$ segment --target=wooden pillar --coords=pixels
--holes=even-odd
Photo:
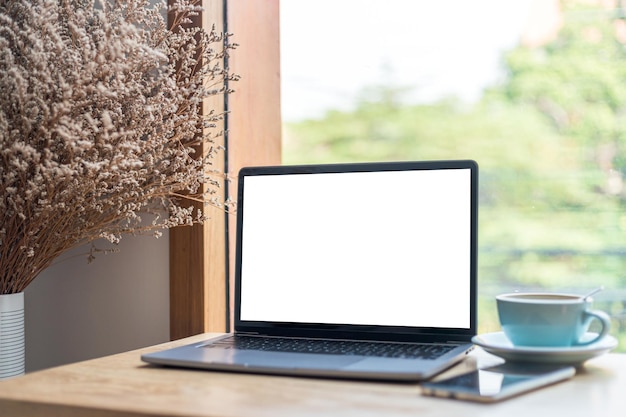
[[[203,111],[212,109],[229,111],[224,126],[228,129],[224,144],[226,152],[219,168],[226,168],[233,179],[241,166],[248,165],[280,164],[281,148],[279,32],[279,0],[203,0],[204,11],[196,21],[209,31],[214,23],[218,30],[234,33],[231,41],[240,45],[231,55],[228,63],[232,72],[239,74],[243,78],[231,86],[237,91],[227,98],[215,97],[208,101]],[[170,230],[170,336],[172,340],[207,331],[226,331],[230,329],[232,297],[229,297],[233,271],[229,266],[234,258],[234,236],[235,216],[226,214],[217,208],[209,213],[211,220],[202,225],[190,227],[178,227]],[[231,197],[236,195],[236,180],[226,186]]]
[[[281,161],[281,134],[280,81],[279,0],[229,0],[228,5],[228,31],[234,34],[233,41],[240,45],[230,61],[231,70],[241,76],[241,80],[233,85],[236,92],[229,97],[228,140],[228,166],[232,179],[229,190],[232,199],[236,198],[238,170],[243,166],[262,165],[279,165]],[[235,254],[235,215],[229,225],[229,243],[230,265],[234,265]],[[234,266],[230,270],[229,286],[232,289],[229,304],[232,308],[234,297]],[[232,324],[233,315],[231,307],[230,319]]]

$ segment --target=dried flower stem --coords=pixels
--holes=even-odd
[[[225,174],[213,167],[213,161],[220,149],[214,142],[222,133],[217,126],[223,115],[215,111],[202,116],[200,109],[207,97],[229,93],[226,82],[238,79],[224,68],[224,61],[233,46],[227,42],[227,35],[190,26],[190,20],[201,10],[191,1],[181,0],[169,8],[170,28],[163,17],[164,5],[151,6],[147,0],[5,0],[0,5],[0,200],[0,294],[21,292],[59,255],[69,249],[100,238],[117,243],[123,234],[154,232],[158,236],[161,229],[205,221],[203,210],[194,210],[192,201],[221,205],[215,196]],[[206,153],[199,155],[197,149],[203,143]]]

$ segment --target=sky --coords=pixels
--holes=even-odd
[[[385,84],[397,86],[411,86],[408,102],[429,102],[451,96],[467,101],[477,100],[485,86],[492,84],[502,78],[500,54],[517,44],[528,15],[530,0],[449,0],[443,1],[419,0],[281,0],[281,93],[283,120],[290,121],[322,116],[329,109],[347,110],[352,107],[359,92],[366,86]]]

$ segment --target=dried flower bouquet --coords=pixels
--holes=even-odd
[[[215,140],[221,133],[217,123],[223,115],[199,110],[207,97],[229,93],[227,81],[237,79],[224,68],[225,57],[233,46],[228,44],[228,36],[213,31],[209,33],[187,24],[199,11],[192,1],[180,1],[169,7],[169,28],[163,5],[152,5],[146,0],[5,0],[0,3],[0,294],[21,292],[59,255],[69,249],[103,237],[114,244],[124,235],[151,232],[158,236],[161,229],[205,221],[203,210],[193,210],[192,200],[221,205],[215,194],[225,176],[212,166],[216,154],[220,149]],[[203,155],[195,154],[201,142],[208,144]]]

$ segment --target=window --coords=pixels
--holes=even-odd
[[[623,179],[626,169],[626,87],[625,22],[620,11],[599,4],[534,0],[507,2],[492,0],[421,2],[366,0],[282,0],[281,5],[281,56],[283,136],[283,163],[334,162],[417,159],[474,158],[481,166],[479,246],[479,332],[499,331],[494,296],[499,293],[520,290],[562,291],[582,294],[602,284],[606,289],[595,297],[595,305],[614,316],[612,333],[625,341],[626,271],[626,190]]]

